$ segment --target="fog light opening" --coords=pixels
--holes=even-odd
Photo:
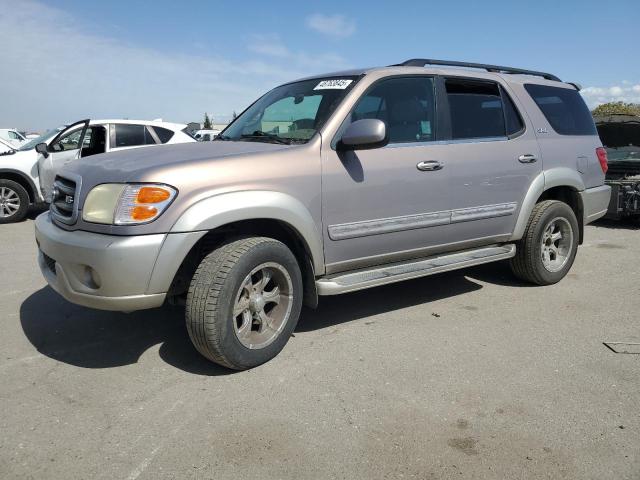
[[[84,284],[90,288],[95,289],[100,288],[101,284],[101,280],[99,275],[97,271],[92,268],[88,266],[84,266]]]

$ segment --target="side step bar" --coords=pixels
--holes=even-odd
[[[349,272],[323,278],[316,281],[317,290],[319,295],[335,295],[420,277],[511,258],[515,256],[516,248],[514,244],[485,247],[405,262],[379,266],[368,269]]]

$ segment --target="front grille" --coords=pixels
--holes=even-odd
[[[76,201],[78,190],[78,182],[61,176],[57,176],[54,182],[51,203],[51,210],[55,219],[67,224],[71,224],[75,222],[77,213],[77,208]]]
[[[43,256],[44,261],[48,269],[54,274],[56,274],[56,261],[47,255],[43,252],[41,252]]]

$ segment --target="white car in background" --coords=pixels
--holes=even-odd
[[[0,223],[9,223],[21,220],[26,214],[30,205],[50,202],[53,182],[58,171],[63,166],[72,161],[101,153],[169,144],[195,142],[193,138],[183,131],[187,125],[154,121],[110,119],[112,120],[83,120],[64,127],[52,130],[24,144],[14,154],[0,155]]]
[[[213,129],[202,129],[196,131],[192,133],[193,137],[198,141],[212,141],[217,135],[221,133],[221,130]]]
[[[0,130],[0,139],[5,141],[11,144],[15,147],[19,147],[23,144],[27,142],[26,138],[15,129],[8,129],[4,128]]]

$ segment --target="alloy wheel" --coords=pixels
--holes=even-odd
[[[562,217],[558,217],[551,220],[544,229],[542,237],[542,247],[541,252],[543,267],[550,272],[558,272],[563,268],[571,256],[573,248],[573,230],[568,220]]]
[[[266,347],[276,339],[288,321],[291,313],[293,302],[293,285],[290,275],[282,265],[274,262],[268,262],[260,265],[252,270],[250,274],[245,277],[236,295],[233,310],[233,323],[236,336],[243,346],[250,349],[258,349]]]
[[[0,218],[7,218],[12,216],[16,214],[20,208],[20,199],[18,193],[8,187],[0,187]]]

